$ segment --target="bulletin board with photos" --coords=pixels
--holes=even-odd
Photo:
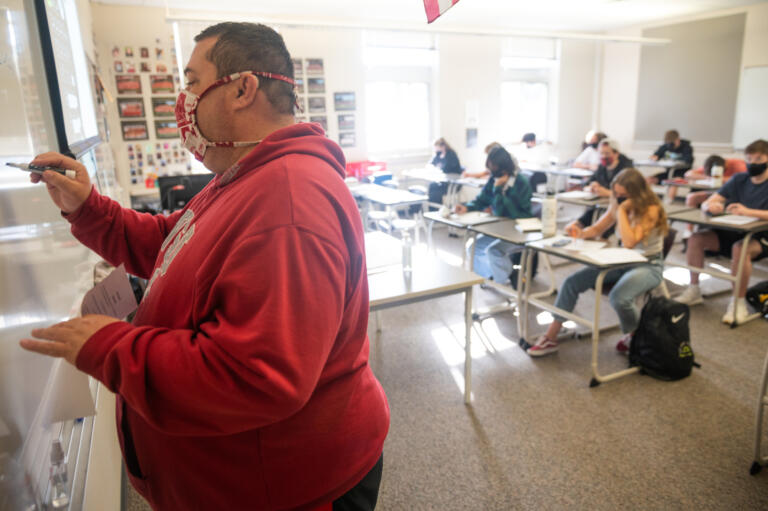
[[[120,135],[129,172],[131,191],[156,187],[157,176],[187,174],[191,169],[191,162],[188,152],[181,146],[175,115],[176,96],[181,87],[181,76],[177,63],[175,42],[172,34],[168,39],[155,38],[152,44],[138,44],[134,45],[114,44],[111,48],[111,71],[114,76],[114,88],[120,128]]]

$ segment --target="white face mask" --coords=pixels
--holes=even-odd
[[[250,74],[276,80],[280,80],[295,86],[295,81],[289,77],[269,72],[246,71],[226,76],[214,82],[199,95],[183,89],[178,96],[175,109],[175,115],[181,139],[182,145],[192,153],[198,161],[203,161],[204,155],[208,147],[236,147],[256,145],[262,141],[232,141],[216,142],[206,139],[201,132],[197,120],[197,109],[202,98],[208,93],[215,88],[238,79],[243,75]]]

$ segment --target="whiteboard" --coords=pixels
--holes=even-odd
[[[733,144],[735,149],[743,149],[750,143],[758,139],[768,139],[768,96],[766,92],[768,88],[768,66],[745,68],[742,73],[739,90],[733,137]]]

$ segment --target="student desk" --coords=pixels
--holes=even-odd
[[[377,204],[383,207],[389,217],[393,219],[396,218],[395,210],[415,204],[424,204],[428,202],[428,197],[415,194],[407,191],[374,184],[365,184],[356,184],[349,186],[351,194],[357,199],[363,202],[362,212],[364,224],[367,229],[370,208],[370,204]],[[423,226],[421,218],[417,218],[417,225]],[[415,234],[418,236],[418,229]]]
[[[597,196],[592,198],[583,197],[572,192],[564,192],[555,195],[557,201],[570,204],[587,207],[596,207],[605,209],[609,204],[610,199],[607,197],[601,197]]]
[[[448,264],[428,255],[424,258],[414,257],[411,275],[405,275],[400,264],[381,264],[368,269],[369,305],[371,312],[451,295],[463,293],[465,297],[464,318],[465,325],[464,400],[468,405],[471,401],[471,338],[472,316],[472,294],[473,286],[482,283],[484,279],[476,274]],[[366,237],[366,260],[370,259],[369,252],[377,252],[377,257],[381,255],[381,250],[395,251],[399,257],[400,244],[398,240],[383,233],[368,233]],[[400,260],[393,254],[392,260]],[[371,351],[375,348],[371,340]]]
[[[646,160],[634,160],[634,167],[658,168],[665,169],[667,178],[668,180],[670,171],[680,168],[687,168],[691,166],[684,162],[668,160],[658,160],[656,161],[648,159]]]
[[[599,320],[604,278],[609,271],[638,265],[638,262],[609,264],[597,262],[583,255],[579,252],[549,245],[546,240],[527,242],[522,261],[522,266],[526,272],[526,277],[523,282],[523,286],[518,285],[519,301],[524,305],[520,315],[523,317],[520,344],[524,348],[531,345],[526,341],[528,334],[528,305],[531,304],[541,309],[551,312],[592,329],[592,352],[591,365],[593,377],[590,382],[590,387],[596,386],[603,382],[607,382],[639,371],[638,367],[629,368],[605,375],[600,374],[598,368]],[[530,293],[530,280],[531,266],[528,261],[535,251],[563,258],[573,262],[594,267],[600,270],[595,285],[595,301],[592,321],[575,314],[558,308],[542,300],[537,296]]]
[[[768,220],[756,220],[747,224],[737,225],[718,223],[716,217],[709,217],[701,209],[689,209],[679,212],[668,214],[669,220],[684,222],[704,227],[738,232],[744,234],[743,245],[747,245],[755,233],[768,231]],[[735,284],[739,282],[743,275],[743,269],[748,251],[743,249],[738,263],[736,276],[722,272],[705,268],[699,268],[679,263],[669,263],[673,266],[681,267],[701,273],[705,273],[717,278],[731,281]],[[760,313],[753,313],[747,317],[747,322],[760,317]],[[733,299],[737,299],[737,285],[733,286]],[[738,325],[735,319],[730,328],[736,328]]]
[[[426,181],[432,183],[447,183],[446,195],[448,204],[454,204],[458,202],[458,194],[462,179],[459,174],[447,174],[436,167],[428,167],[409,169],[403,171],[402,176],[407,180],[417,180]]]
[[[483,218],[477,218],[472,223],[468,223],[461,220],[461,215],[452,214],[448,217],[444,217],[439,211],[434,211],[423,214],[427,224],[427,234],[429,248],[433,247],[432,231],[435,223],[443,224],[453,228],[457,228],[463,230],[463,245],[465,245],[469,236],[469,227],[472,225],[477,225],[496,222],[503,219],[490,215]],[[466,262],[466,250],[462,250],[462,267]]]
[[[688,188],[692,191],[704,191],[717,192],[722,186],[722,182],[720,185],[716,185],[712,179],[685,180],[666,179],[661,182],[661,185],[669,187],[683,187]]]
[[[544,235],[539,231],[523,232],[517,229],[517,221],[512,219],[505,219],[494,223],[471,226],[469,228],[473,235],[473,239],[480,234],[513,244],[518,245],[523,249],[526,243],[542,239]],[[521,267],[518,273],[517,291],[503,284],[495,283],[490,284],[502,292],[516,297],[516,303],[519,309],[521,304],[519,291],[523,277],[524,267],[523,260],[521,259]],[[532,296],[547,296],[552,294],[555,290],[554,276],[548,258],[543,259],[550,276],[550,287],[545,291],[538,293]],[[481,315],[492,315],[499,312],[509,310],[509,306],[495,306],[485,312]],[[473,263],[475,254],[476,244],[473,243],[470,257]],[[518,332],[521,332],[520,313],[517,317]]]

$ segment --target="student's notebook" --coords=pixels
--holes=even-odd
[[[581,255],[585,256],[600,264],[615,264],[648,262],[646,258],[636,251],[620,247],[618,248],[605,248],[597,250],[581,251]]]

